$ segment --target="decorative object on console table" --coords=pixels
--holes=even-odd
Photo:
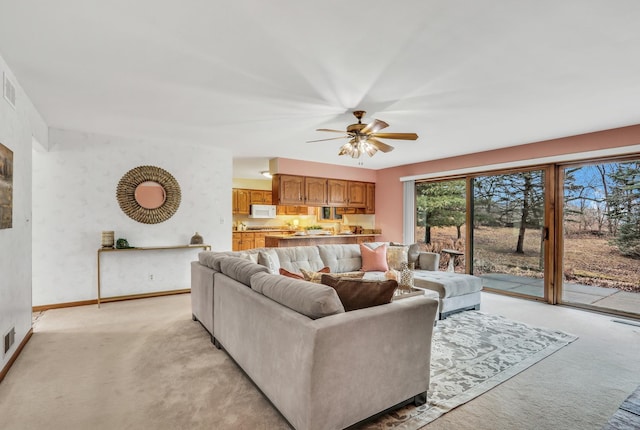
[[[136,248],[134,247],[129,245],[127,239],[123,238],[118,238],[116,242],[116,248],[119,249],[127,249]]]
[[[103,248],[113,248],[114,246],[114,231],[102,231],[101,238],[101,244]]]
[[[191,237],[190,242],[191,245],[203,244],[203,237],[197,232]]]

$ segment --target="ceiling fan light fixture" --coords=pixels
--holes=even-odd
[[[347,127],[346,132],[346,136],[334,138],[306,141],[309,143],[346,138],[352,139],[348,143],[343,145],[339,150],[338,155],[349,155],[353,158],[359,158],[365,153],[371,157],[379,150],[385,153],[392,151],[394,147],[383,142],[379,139],[417,140],[418,136],[414,133],[390,133],[386,132],[380,133],[380,131],[386,128],[390,125],[382,120],[375,119],[368,124],[363,124],[361,120],[367,112],[364,111],[354,111],[353,114],[357,118],[358,122]],[[330,132],[335,133],[345,133],[341,130],[327,129],[316,129],[316,131]]]

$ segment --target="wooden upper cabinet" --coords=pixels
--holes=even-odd
[[[285,206],[294,206],[299,207],[298,214],[306,214],[309,207],[347,207],[359,209],[354,213],[364,213],[371,214],[375,213],[375,183],[313,177],[276,174],[272,179],[272,204],[279,205],[278,214],[294,214],[293,208],[285,208]]]
[[[280,175],[274,175],[272,181],[273,203],[279,205],[299,205],[304,204],[304,176]]]
[[[311,206],[322,206],[327,205],[327,178],[305,177],[305,204]]]
[[[328,202],[327,202],[329,206],[348,206],[348,181],[344,180],[328,179],[327,182]]]
[[[358,207],[365,208],[366,206],[367,193],[366,190],[366,183],[362,182],[356,182],[348,181],[348,207]]]
[[[365,213],[368,214],[374,214],[375,212],[375,184],[373,183],[366,183],[366,202]]]
[[[249,190],[250,194],[250,204],[265,204],[272,205],[272,191],[260,190]]]
[[[250,190],[244,189],[233,189],[233,204],[232,202],[233,210],[233,214],[249,214],[250,204]]]

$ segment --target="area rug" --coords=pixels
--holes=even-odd
[[[443,321],[439,321],[434,331],[431,364],[431,377],[427,403],[419,407],[408,405],[367,424],[362,428],[373,429],[415,430],[431,422],[444,414],[484,393],[574,341],[577,337],[563,332],[534,327],[498,316],[475,311],[468,311],[453,315]]]

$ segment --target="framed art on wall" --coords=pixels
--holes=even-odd
[[[12,228],[13,184],[13,152],[7,147],[0,143],[0,229]]]

